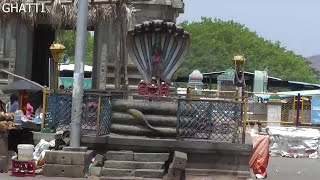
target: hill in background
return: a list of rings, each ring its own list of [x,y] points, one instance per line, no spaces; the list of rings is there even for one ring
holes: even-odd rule
[[[176,74],[178,76],[188,76],[195,68],[202,72],[223,71],[230,67],[234,67],[233,57],[236,55],[245,55],[247,60],[245,67],[246,71],[254,72],[256,70],[263,70],[267,67],[270,76],[278,77],[284,80],[298,81],[314,83],[318,83],[319,80],[315,71],[309,64],[311,64],[303,57],[298,55],[282,46],[280,42],[272,42],[263,38],[243,25],[233,21],[223,21],[218,19],[202,18],[201,22],[190,22],[186,21],[180,24],[187,31],[191,34],[191,41],[192,43],[190,51],[185,61]]]
[[[320,55],[314,55],[316,56],[312,56],[308,58],[306,59],[311,62],[311,66],[318,71],[320,71]]]
[[[309,65],[314,69],[318,76],[319,79],[320,77],[320,55],[314,55],[316,56],[312,56],[308,58],[307,57],[307,62],[308,60],[311,64]]]

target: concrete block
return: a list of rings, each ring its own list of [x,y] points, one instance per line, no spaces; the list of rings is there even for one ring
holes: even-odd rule
[[[37,132],[33,132],[33,134],[34,144],[38,144],[39,143],[41,139],[43,139],[49,142],[54,139],[55,139],[55,133],[45,133]]]
[[[167,161],[169,157],[169,153],[134,153],[134,161],[149,162],[163,162]]]
[[[133,176],[134,172],[133,170],[129,169],[116,169],[106,168],[102,168],[101,172],[101,176],[113,176],[118,177],[129,176]]]
[[[99,177],[101,174],[102,167],[96,167],[94,166],[90,168],[89,171],[89,172],[91,175]]]
[[[0,156],[0,173],[7,173],[9,170],[8,161],[8,157],[6,156]]]
[[[126,161],[133,161],[134,159],[133,160],[134,156],[134,153],[131,151],[108,151],[106,154],[106,160],[111,160]]]
[[[93,151],[82,152],[64,151],[47,151],[45,157],[45,162],[48,164],[52,164],[71,165],[88,165],[93,157]]]
[[[51,164],[45,164],[43,170],[43,175],[47,177],[61,177],[80,178],[84,178],[86,174],[86,167],[81,165],[69,165]]]
[[[105,159],[105,157],[103,155],[97,154],[94,159],[93,166],[95,166],[102,167],[104,163]]]
[[[175,151],[174,154],[173,160],[172,165],[171,163],[173,169],[178,169],[185,170],[187,163],[188,157],[187,159],[187,154],[182,152]]]
[[[168,174],[165,176],[165,180],[179,180],[183,177],[184,177],[185,170],[177,169],[173,168],[173,164],[171,164],[168,170]]]
[[[87,152],[87,147],[72,147],[66,146],[65,148],[64,146],[62,150],[65,151],[81,152]]]
[[[116,161],[106,160],[104,166],[106,168],[110,168],[127,169],[161,169],[164,164],[164,162],[145,162],[127,161]]]
[[[163,170],[159,170],[147,169],[138,169],[134,171],[134,176],[138,177],[151,178],[162,178],[164,175]]]

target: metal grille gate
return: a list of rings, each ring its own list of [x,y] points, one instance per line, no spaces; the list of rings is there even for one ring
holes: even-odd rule
[[[95,94],[85,94],[83,98],[82,111],[82,119],[81,128],[82,134],[87,134],[104,135],[109,133],[109,127],[111,123],[111,98],[110,96]],[[55,131],[63,131],[70,130],[71,117],[72,101],[72,94],[62,94],[54,93],[47,96],[47,103],[45,123],[45,128],[51,129]]]
[[[242,109],[243,109],[242,102],[235,101],[213,100],[202,100],[182,99],[178,99],[178,111],[177,116],[178,120],[177,125],[177,138],[190,138],[207,139],[221,141],[226,141],[236,143],[240,143],[244,140],[242,139],[243,133],[243,126],[242,119],[243,113]]]

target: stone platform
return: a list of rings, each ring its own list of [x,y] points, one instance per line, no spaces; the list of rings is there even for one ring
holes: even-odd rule
[[[186,169],[186,177],[200,176],[205,178],[209,178],[217,175],[226,174],[231,177],[242,179],[246,179],[250,177],[249,161],[251,156],[252,145],[248,144],[237,144],[226,142],[217,142],[206,140],[192,140],[170,139],[149,138],[134,136],[125,136],[113,134],[102,136],[82,136],[82,145],[94,150],[98,153],[105,153],[108,151],[119,151],[123,150],[144,153],[171,153],[175,151],[183,152],[187,154],[188,158]],[[41,133],[35,133],[34,138],[36,142],[42,137]],[[140,166],[135,163],[129,163],[130,166]],[[49,138],[50,134],[45,134],[45,138]],[[51,136],[54,137],[53,133]]]

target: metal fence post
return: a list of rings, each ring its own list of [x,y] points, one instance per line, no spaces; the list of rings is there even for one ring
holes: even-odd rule
[[[180,120],[181,106],[180,107],[181,99],[178,99],[178,103],[177,116],[176,131],[176,138],[178,138],[180,134],[179,132]]]
[[[243,145],[245,143],[246,135],[247,119],[248,103],[247,99],[245,98],[244,102],[243,100],[244,105],[244,109],[243,112],[244,110],[243,119],[243,134],[242,141]]]
[[[297,101],[297,107],[296,105],[297,109],[296,114],[297,112],[296,117],[296,126],[299,126],[300,110],[300,101],[301,97],[299,92],[298,94]]]
[[[42,118],[41,128],[42,130],[45,126],[46,114],[47,110],[46,109],[47,95],[47,87],[44,87],[43,90],[43,97],[42,112],[43,113]]]
[[[301,98],[301,118],[300,123],[302,123],[304,119],[304,99],[302,95]]]
[[[101,105],[101,97],[99,94],[98,101],[98,108],[97,112],[98,110],[97,115],[97,135],[101,134],[100,133],[100,119]]]
[[[214,117],[213,116],[213,101],[210,101],[209,110],[210,114],[209,123],[208,121],[209,125],[209,129],[208,132],[209,130],[208,139],[211,139],[211,137],[213,133],[213,122],[212,121]]]
[[[295,124],[294,121],[295,121],[295,117],[296,113],[295,115],[296,105],[296,96],[294,96],[294,99],[292,105],[292,123]]]

